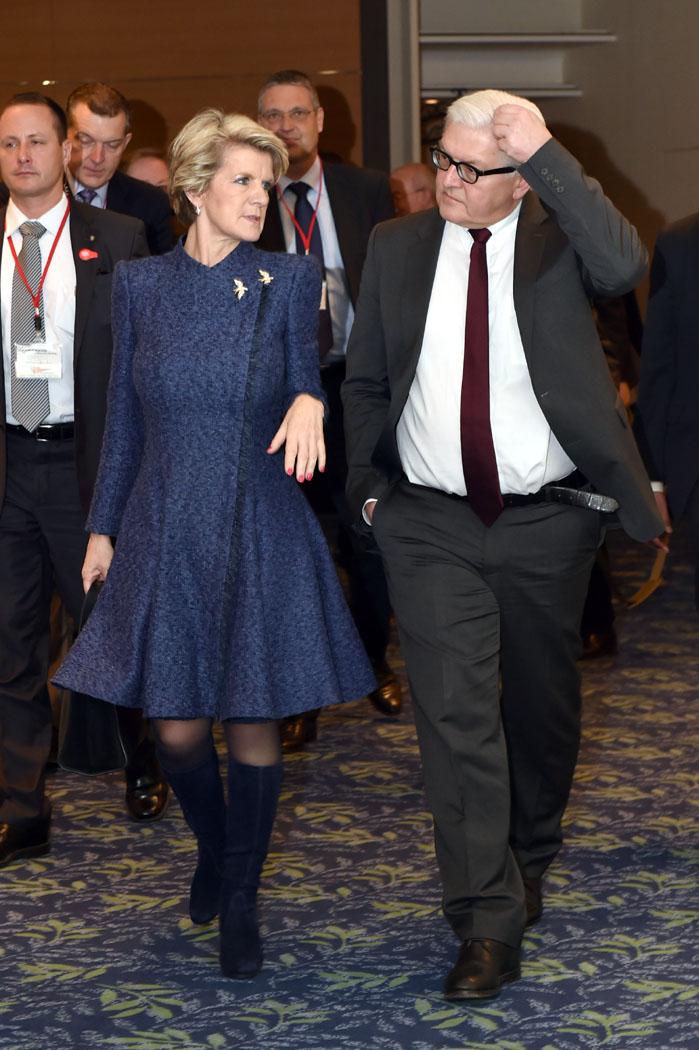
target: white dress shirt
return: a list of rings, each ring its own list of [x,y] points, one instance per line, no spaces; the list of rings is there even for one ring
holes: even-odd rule
[[[313,210],[317,206],[320,192],[320,202],[316,219],[322,240],[328,298],[333,330],[333,347],[324,359],[323,364],[342,359],[346,354],[347,345],[354,318],[354,311],[349,295],[341,252],[324,178],[321,189],[321,162],[319,157],[301,179],[295,180],[283,175],[278,182],[279,208],[287,252],[296,253],[296,231],[292,218],[297,198],[293,191],[286,192],[288,186],[295,181],[306,182],[310,188],[307,199]],[[282,197],[291,213],[283,206]]]
[[[61,351],[62,379],[48,379],[50,412],[43,423],[71,422],[74,417],[73,352],[75,317],[76,273],[70,238],[70,217],[64,226],[43,286],[43,302],[46,340],[59,344]],[[35,220],[29,220],[10,199],[6,212],[6,224],[0,270],[0,316],[2,327],[3,361],[5,382],[6,422],[17,426],[17,422],[11,413],[11,317],[12,287],[15,265],[8,241],[11,237],[18,256],[21,250],[23,238],[18,229],[26,221],[39,221],[47,229],[39,240],[43,270],[68,204],[63,195],[60,201],[46,213]]]
[[[466,307],[472,237],[468,229],[446,221],[434,280],[417,369],[397,430],[397,442],[403,469],[410,482],[460,495],[466,495],[460,447],[460,412]],[[488,271],[490,419],[501,490],[505,494],[528,494],[571,473],[575,467],[551,431],[533,391],[514,308],[513,289],[514,247],[520,204],[509,215],[492,226],[486,249]]]

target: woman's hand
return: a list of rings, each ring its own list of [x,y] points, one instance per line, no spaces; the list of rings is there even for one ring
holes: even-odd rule
[[[288,476],[295,474],[298,482],[312,479],[316,464],[321,474],[325,468],[325,448],[323,432],[324,405],[320,400],[308,394],[299,394],[293,401],[267,450],[268,454],[274,454],[285,444],[284,468]]]
[[[95,534],[91,534],[88,541],[85,558],[82,569],[82,578],[84,591],[86,594],[95,580],[105,581],[113,556],[114,550],[110,536]]]

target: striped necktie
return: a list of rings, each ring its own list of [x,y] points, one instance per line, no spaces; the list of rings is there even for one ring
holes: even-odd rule
[[[36,331],[34,306],[30,295],[18,272],[21,267],[31,288],[38,289],[42,270],[41,252],[38,239],[47,231],[40,222],[27,221],[18,228],[23,238],[22,246],[13,275],[11,309],[11,412],[15,419],[30,432],[34,431],[40,422],[49,414],[50,406],[47,380],[19,378],[15,376],[16,344],[26,345],[44,337],[44,322],[43,295],[40,302],[41,334]]]

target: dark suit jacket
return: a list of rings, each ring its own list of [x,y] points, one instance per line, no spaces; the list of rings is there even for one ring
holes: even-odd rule
[[[131,177],[118,170],[108,184],[106,203],[106,209],[125,215],[140,219],[145,227],[150,254],[162,254],[172,249],[174,245],[174,237],[172,225],[172,212],[168,198],[164,191],[143,181]]]
[[[644,455],[651,475],[665,483],[672,513],[678,518],[683,513],[690,495],[699,478],[699,214],[695,214],[671,226],[658,237],[652,262],[650,293],[642,345],[640,386],[637,406],[649,455]]]
[[[336,163],[325,163],[324,168],[324,189],[328,195],[346,275],[350,299],[354,307],[358,299],[361,275],[370,234],[377,223],[393,217],[395,213],[388,179],[382,172]],[[285,251],[286,247],[276,192],[273,191],[258,247],[270,251]]]
[[[142,222],[76,202],[72,202],[69,222],[71,240],[76,272],[76,300],[74,352],[75,430],[76,465],[81,499],[87,515],[101,450],[112,349],[111,322],[111,286],[113,269],[117,261],[149,255]],[[6,418],[4,368],[2,350],[2,334],[0,329],[0,507],[4,499],[6,468],[5,422]],[[97,253],[97,258],[85,260],[79,257],[80,249],[88,249]],[[4,208],[0,212],[0,223],[4,223]]]
[[[663,532],[649,483],[606,365],[593,320],[589,297],[621,295],[635,285],[645,271],[646,253],[636,233],[604,196],[598,184],[585,176],[578,162],[552,139],[520,171],[536,192],[526,194],[518,220],[514,267],[514,302],[523,346],[535,394],[552,429],[567,454],[599,491],[618,499],[621,524],[634,538],[646,540]],[[444,225],[436,209],[379,225],[370,241],[355,321],[348,351],[347,376],[343,392],[349,465],[348,496],[358,519],[365,500],[382,494],[402,473],[395,432],[416,371]]]

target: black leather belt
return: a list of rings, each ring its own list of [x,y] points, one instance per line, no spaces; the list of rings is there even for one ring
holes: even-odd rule
[[[527,494],[502,494],[503,506],[509,508],[546,503],[559,503],[607,513],[612,513],[618,509],[618,503],[614,498],[592,491],[586,478],[578,469],[560,480],[545,485],[535,493]],[[442,493],[450,499],[468,502],[468,496],[462,496],[452,493]]]
[[[70,440],[74,438],[74,422],[64,422],[66,423],[46,424],[41,424],[31,433],[22,426],[6,424],[6,432],[12,435],[43,442],[46,441],[57,441]]]

